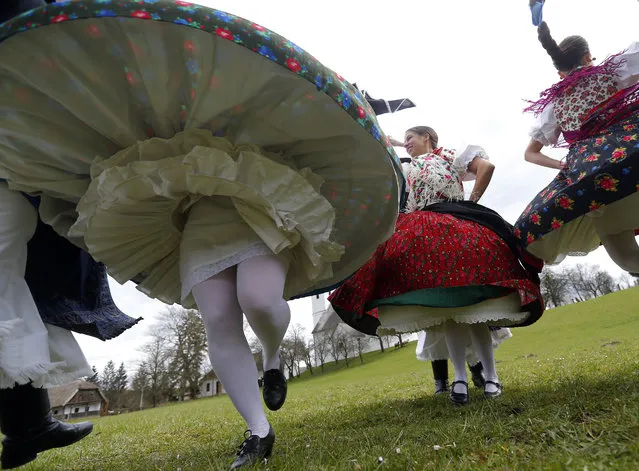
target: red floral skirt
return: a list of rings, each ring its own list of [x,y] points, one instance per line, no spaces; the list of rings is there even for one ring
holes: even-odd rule
[[[449,307],[441,303],[442,288],[458,294],[450,307],[463,305],[464,288],[473,288],[474,296],[466,296],[469,305],[488,299],[518,293],[523,311],[533,311],[538,319],[543,309],[543,301],[538,284],[534,282],[520,264],[517,257],[500,237],[489,229],[475,222],[457,218],[451,215],[426,211],[416,211],[399,216],[394,235],[379,247],[366,264],[330,295],[329,300],[335,310],[346,323],[365,333],[373,334],[378,324],[376,307],[383,299],[412,294],[411,301],[406,304],[437,307]],[[429,293],[439,292],[437,304],[431,303]],[[478,300],[477,295],[484,286],[483,295]],[[414,296],[417,291],[424,296]]]

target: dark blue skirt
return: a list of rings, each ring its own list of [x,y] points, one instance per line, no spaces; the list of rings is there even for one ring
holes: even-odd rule
[[[105,266],[97,262],[85,251],[75,246],[39,219],[35,234],[28,244],[27,264],[25,278],[43,321],[46,323],[103,340],[112,339],[139,322],[142,318],[135,319],[122,312],[112,299]],[[25,195],[37,209],[40,199]]]

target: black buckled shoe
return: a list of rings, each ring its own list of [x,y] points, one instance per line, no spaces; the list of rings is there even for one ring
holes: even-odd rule
[[[473,366],[468,365],[471,372],[471,378],[473,383],[475,387],[479,388],[483,388],[485,385],[485,378],[483,372],[483,366],[481,362],[479,362]]]
[[[434,394],[437,395],[444,393],[449,391],[449,387],[448,380],[435,380],[435,389]]]
[[[469,401],[468,388],[468,383],[464,381],[454,381],[451,385],[450,393],[449,397],[451,402],[456,405],[467,405]],[[461,393],[455,392],[455,384],[463,384],[466,389],[466,393]]]
[[[250,466],[270,457],[275,439],[275,435],[271,426],[267,435],[264,439],[256,435],[252,435],[250,430],[245,431],[245,439],[238,449],[237,457],[231,466],[231,470],[237,469],[241,467]],[[247,438],[246,434],[250,434]]]
[[[282,407],[287,397],[287,382],[283,373],[278,369],[272,369],[264,372],[263,383],[263,398],[266,405],[270,410],[275,411]]]
[[[486,385],[490,384],[494,385],[497,389],[496,391],[489,392],[484,389],[484,396],[488,399],[492,399],[500,397],[502,395],[503,389],[502,385],[500,383],[491,381],[485,381]]]
[[[93,424],[89,422],[70,424],[59,421],[51,415],[48,396],[46,389],[35,388],[30,385],[21,385],[13,388],[0,390],[0,428],[5,436],[2,442],[3,447],[0,456],[1,469],[10,469],[18,467],[36,459],[38,453],[54,448],[64,447],[73,444],[90,434],[93,428]]]

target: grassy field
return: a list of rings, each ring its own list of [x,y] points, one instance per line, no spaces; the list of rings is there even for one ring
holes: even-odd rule
[[[261,469],[278,470],[391,470],[453,469],[458,470],[562,470],[639,469],[639,287],[590,301],[548,311],[536,325],[513,331],[514,337],[497,349],[498,367],[505,395],[497,401],[484,401],[479,390],[471,390],[471,405],[454,409],[444,397],[433,398],[430,365],[415,360],[413,342],[402,349],[368,354],[364,366],[356,362],[319,377],[307,377],[290,382],[289,399],[282,410],[268,415],[278,435],[272,459]],[[95,432],[75,446],[44,453],[24,470],[227,470],[242,439],[243,424],[227,397],[194,401],[141,412],[95,420]]]

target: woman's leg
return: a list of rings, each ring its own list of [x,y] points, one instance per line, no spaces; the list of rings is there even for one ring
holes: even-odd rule
[[[468,380],[466,368],[466,349],[468,342],[467,329],[467,325],[449,321],[445,327],[445,338],[451,361],[454,368],[454,381],[452,385],[450,397],[453,402],[460,404],[464,404],[468,402]]]
[[[500,392],[499,381],[496,370],[492,338],[487,324],[481,323],[469,325],[472,340],[475,350],[482,364],[484,371],[484,375],[486,383],[484,387],[485,393],[492,394],[496,394]]]
[[[243,314],[237,299],[237,267],[232,267],[195,286],[192,291],[202,316],[207,336],[210,361],[213,369],[236,408],[245,421],[252,434],[264,439],[269,433],[270,427],[261,402],[258,384],[258,373],[256,365],[243,330]]]
[[[637,243],[634,231],[626,231],[621,233],[612,235],[606,235],[598,234],[601,240],[603,245],[611,259],[621,268],[631,273],[639,273],[639,247]]]
[[[239,264],[237,277],[238,289],[238,301],[246,316],[248,321],[263,346],[263,366],[264,370],[263,385],[263,397],[268,409],[277,410],[282,407],[286,399],[287,389],[286,379],[280,369],[280,346],[290,322],[290,310],[288,304],[283,298],[283,294],[289,262],[283,257],[271,255],[253,257]]]
[[[238,301],[251,327],[262,344],[263,350],[264,372],[280,368],[280,360],[279,356],[280,346],[290,322],[290,309],[283,297],[284,286],[289,263],[274,255],[253,257],[239,264],[237,268],[237,279]]]
[[[448,391],[448,360],[434,360],[431,362],[435,386],[435,394],[439,394]]]

